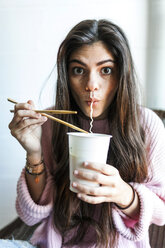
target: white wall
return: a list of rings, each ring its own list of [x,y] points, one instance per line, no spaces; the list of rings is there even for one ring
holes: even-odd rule
[[[165,109],[165,1],[163,0],[149,0],[148,11],[149,9],[148,14],[149,12],[148,19],[149,26],[148,31],[148,40],[147,45],[148,43],[147,49],[148,47],[147,60],[147,70],[146,87],[147,91],[146,98],[147,106],[158,109]]]
[[[77,0],[61,0],[57,1],[43,0],[10,0],[0,0],[0,82],[1,86],[0,97],[1,110],[0,127],[0,156],[0,197],[1,201],[0,208],[0,228],[11,221],[16,217],[15,207],[16,187],[16,182],[25,163],[25,153],[16,140],[9,134],[8,125],[13,115],[8,111],[14,106],[10,103],[6,101],[7,97],[13,98],[17,101],[26,101],[33,98],[39,107],[46,107],[51,104],[53,96],[52,92],[55,75],[51,78],[46,87],[41,102],[38,102],[40,91],[46,79],[55,63],[58,46],[72,26],[84,19],[103,18],[107,18],[115,22],[123,28],[129,40],[135,62],[136,69],[143,89],[145,85],[146,75],[146,53],[148,2],[147,0]]]

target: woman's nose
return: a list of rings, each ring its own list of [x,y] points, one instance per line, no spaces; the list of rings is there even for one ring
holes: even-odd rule
[[[90,91],[94,91],[99,89],[99,74],[98,76],[96,72],[91,72],[88,77],[86,85],[86,89]]]

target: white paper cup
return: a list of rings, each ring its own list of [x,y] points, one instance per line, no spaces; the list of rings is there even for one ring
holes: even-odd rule
[[[75,177],[73,173],[75,169],[82,168],[83,170],[87,170],[93,173],[93,171],[85,168],[82,166],[83,162],[89,162],[106,163],[109,146],[110,143],[110,139],[112,136],[104,134],[90,133],[87,134],[83,133],[74,132],[71,132],[67,133],[69,137],[69,166],[70,186],[70,190],[74,192],[79,192],[74,188],[72,186],[73,181],[76,182],[93,187],[98,187],[99,185],[100,184],[96,183],[85,180],[80,179]]]

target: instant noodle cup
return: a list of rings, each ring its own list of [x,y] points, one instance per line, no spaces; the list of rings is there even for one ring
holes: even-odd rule
[[[68,134],[67,132],[69,139],[69,168],[70,186],[70,190],[74,192],[79,192],[74,188],[72,186],[73,181],[76,182],[93,187],[98,187],[99,185],[98,183],[80,179],[74,176],[74,170],[80,168],[83,170],[88,170],[88,172],[93,173],[93,170],[87,169],[89,168],[84,168],[83,163],[84,162],[89,162],[106,163],[110,143],[110,139],[112,136],[104,134],[91,133],[85,134],[86,133],[73,132],[69,132]]]

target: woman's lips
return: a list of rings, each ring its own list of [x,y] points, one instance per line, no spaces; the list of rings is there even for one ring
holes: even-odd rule
[[[100,102],[97,100],[90,100],[88,101],[87,102],[88,106],[92,106],[90,105],[93,103],[92,107],[93,106],[95,106]]]

